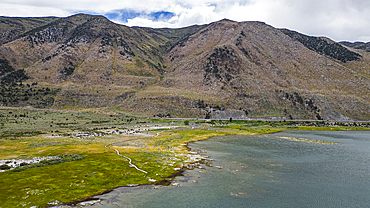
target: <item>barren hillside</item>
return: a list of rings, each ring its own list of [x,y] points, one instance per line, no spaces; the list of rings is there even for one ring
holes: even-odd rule
[[[261,22],[236,22],[224,20],[206,25],[175,29],[156,29],[124,26],[113,23],[101,16],[77,15],[66,18],[53,18],[39,19],[36,24],[33,19],[21,19],[25,26],[17,28],[17,35],[0,41],[0,57],[4,62],[2,69],[2,80],[19,69],[23,69],[28,78],[16,79],[10,84],[3,83],[0,98],[3,105],[28,105],[72,109],[99,107],[117,107],[130,112],[146,115],[169,115],[175,117],[208,117],[213,110],[242,110],[250,117],[277,116],[298,119],[331,119],[338,120],[370,118],[370,81],[369,52],[349,44],[344,45],[322,37],[312,37],[284,29],[277,29]],[[12,18],[1,18],[0,31],[6,31],[19,20]],[[45,96],[39,96],[40,102],[33,98],[38,91],[49,89]],[[8,71],[6,61],[13,69]],[[20,97],[15,101],[9,97]]]

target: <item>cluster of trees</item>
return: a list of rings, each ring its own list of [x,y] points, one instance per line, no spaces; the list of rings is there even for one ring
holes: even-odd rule
[[[205,119],[210,119],[211,117],[212,110],[217,110],[224,111],[225,109],[225,107],[223,105],[219,106],[218,104],[214,105],[205,103],[204,100],[199,100],[201,99],[197,100],[195,105],[196,107],[201,109],[206,110],[206,114]]]
[[[9,64],[8,60],[4,59],[0,59],[0,76],[2,76],[6,74],[7,73],[14,71],[13,67]]]
[[[44,43],[57,42],[61,41],[63,38],[64,34],[66,34],[68,30],[68,26],[66,25],[62,26],[61,28],[60,23],[64,20],[59,20],[55,21],[40,27],[38,27],[23,34],[32,45],[33,48],[36,45],[40,45]]]
[[[283,28],[282,32],[287,35],[291,37],[291,38],[300,42],[309,49],[317,52],[321,54],[326,55],[340,61],[345,62],[358,60],[362,57],[359,54],[351,51],[339,44],[334,42],[333,43],[329,43],[329,42],[321,38],[317,37],[308,36],[292,31],[284,29]]]
[[[12,106],[21,104],[26,105],[32,105],[36,107],[44,107],[53,104],[54,100],[54,96],[58,93],[60,89],[51,89],[47,87],[39,87],[37,82],[30,84],[23,84],[23,81],[30,79],[23,69],[15,70],[9,63],[6,59],[0,59],[0,104],[7,106],[8,105]]]
[[[134,52],[132,51],[130,47],[123,39],[124,38],[120,38],[119,36],[118,41],[118,46],[122,47],[123,48],[121,52],[120,50],[120,54],[123,55],[129,55],[133,57],[135,56]]]
[[[237,59],[233,49],[230,49],[225,46],[226,47],[215,48],[213,53],[208,57],[205,66],[205,70],[204,79],[208,79],[210,75],[212,75],[217,79],[224,82],[224,83],[228,83],[232,78],[233,80],[233,75],[237,74],[237,72],[240,67],[241,62]]]
[[[4,106],[23,105],[31,105],[37,107],[43,107],[48,106],[53,104],[54,100],[54,96],[58,93],[60,89],[41,88],[41,87],[19,84],[19,86],[0,86],[0,101]]]
[[[224,111],[225,109],[225,108],[222,104],[222,106],[217,105],[219,104],[214,105],[205,103],[204,100],[199,100],[201,99],[197,100],[195,106],[196,104],[196,107],[201,109],[212,108],[212,109]]]
[[[72,75],[75,69],[75,67],[74,66],[70,67],[65,67],[59,72],[66,76],[68,76]]]
[[[167,118],[171,117],[170,113],[166,114],[162,113],[164,114],[161,113],[157,113],[159,114],[153,115],[153,117],[158,117],[160,118],[169,117]]]
[[[22,69],[15,70],[9,63],[8,60],[4,59],[0,59],[0,82],[1,86],[17,86],[17,82],[18,83],[28,79],[29,77],[26,75],[24,70]]]
[[[309,111],[313,112],[318,120],[323,120],[319,113],[320,111],[320,109],[315,105],[313,100],[311,99],[305,99],[301,96],[300,96],[298,92],[293,92],[292,94],[290,93],[281,91],[286,99],[291,101],[293,104],[294,105],[300,105],[307,109]],[[287,110],[285,108],[284,113],[287,114],[288,114]],[[293,116],[289,115],[289,118],[292,119],[292,117]]]

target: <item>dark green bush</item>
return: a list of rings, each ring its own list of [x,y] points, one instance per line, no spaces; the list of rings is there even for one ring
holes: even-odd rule
[[[9,170],[11,167],[5,164],[4,164],[0,166],[0,170]]]
[[[56,159],[50,160],[44,160],[38,163],[31,164],[18,167],[17,167],[11,171],[18,172],[31,168],[40,167],[42,167],[56,164],[73,161],[80,160],[84,159],[84,156],[77,154],[59,154],[56,156],[60,158]]]

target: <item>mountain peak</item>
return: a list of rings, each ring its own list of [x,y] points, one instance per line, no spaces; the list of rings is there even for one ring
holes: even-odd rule
[[[237,21],[230,20],[230,19],[225,18],[218,21],[219,22],[231,22],[236,23]]]

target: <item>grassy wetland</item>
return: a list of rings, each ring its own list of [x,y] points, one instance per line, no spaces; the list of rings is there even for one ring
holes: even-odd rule
[[[81,201],[95,195],[120,186],[133,186],[147,184],[166,184],[170,176],[187,164],[204,158],[186,148],[186,143],[218,136],[241,134],[263,134],[289,130],[368,130],[369,123],[363,123],[297,122],[241,121],[226,121],[192,120],[186,121],[166,119],[153,119],[131,115],[126,113],[109,109],[99,109],[79,111],[64,111],[9,108],[0,108],[0,159],[7,167],[11,163],[22,163],[19,168],[11,169],[4,168],[0,175],[0,207],[43,207]],[[25,161],[48,157],[52,159],[39,162],[43,165],[27,164]],[[128,164],[130,158],[132,165]]]

